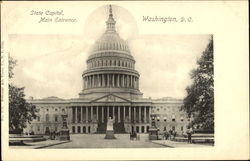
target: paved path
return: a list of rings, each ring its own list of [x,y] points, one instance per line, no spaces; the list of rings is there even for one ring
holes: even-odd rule
[[[69,141],[52,140],[51,140],[46,140],[46,141],[30,142],[25,142],[25,144],[23,145],[14,146],[10,146],[10,148],[15,149],[37,149],[44,148],[50,146],[62,144],[69,142]]]
[[[71,137],[71,142],[66,143],[48,147],[47,148],[55,149],[60,148],[161,148],[168,147],[165,145],[155,144],[148,140],[148,134],[140,134],[140,140],[135,141],[130,140],[129,135],[130,134],[114,134],[117,139],[111,140],[104,139],[105,135],[106,134],[91,134],[93,135],[85,134],[72,134]]]
[[[192,144],[185,142],[179,142],[167,140],[155,140],[151,142],[161,145],[165,145],[173,148],[191,148],[189,147],[193,148],[197,147],[198,148],[206,147],[210,148],[208,147],[213,147],[213,144],[199,144],[195,143],[197,144],[192,143]]]
[[[129,135],[130,134],[114,134],[117,139],[111,140],[104,139],[105,135],[106,134],[71,134],[70,137],[71,137],[71,141],[48,140],[39,142],[32,142],[28,143],[27,142],[25,146],[10,146],[10,148],[19,149],[30,149],[47,148],[51,149],[72,148],[166,148],[170,147],[175,148],[183,148],[196,147],[200,148],[207,147],[213,147],[213,145],[211,144],[189,144],[186,142],[180,142],[165,140],[157,140],[149,141],[148,138],[148,134],[140,134],[140,140],[130,140]]]

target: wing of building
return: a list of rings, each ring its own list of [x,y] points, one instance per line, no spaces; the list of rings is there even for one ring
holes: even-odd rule
[[[33,99],[28,101],[33,103],[39,110],[37,119],[32,121],[25,130],[30,133],[32,131],[36,134],[43,134],[46,132],[58,131],[62,125],[61,114],[66,112],[68,116],[68,125],[70,129],[70,133],[104,133],[106,130],[107,118],[111,117],[115,119],[114,128],[115,133],[127,133],[133,131],[140,133],[146,133],[151,125],[151,113],[157,114],[156,124],[162,133],[164,130],[175,129],[179,134],[184,131],[189,122],[188,118],[184,112],[180,111],[182,104],[182,100],[167,97],[161,99],[155,100],[148,98],[146,99],[142,97],[142,93],[139,88],[139,81],[140,77],[139,73],[135,68],[135,60],[131,53],[127,44],[124,40],[120,38],[115,28],[116,21],[114,20],[111,6],[110,6],[108,19],[106,22],[106,30],[100,38],[96,42],[92,49],[91,53],[87,60],[87,69],[82,73],[83,89],[79,94],[79,98],[66,100],[55,97],[51,97],[37,100]]]

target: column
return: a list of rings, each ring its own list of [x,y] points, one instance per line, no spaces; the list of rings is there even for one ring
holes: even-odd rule
[[[146,115],[147,117],[146,112],[146,106],[144,106],[144,123],[146,123]]]
[[[88,121],[88,108],[89,107],[85,106],[86,112],[86,124]]]
[[[99,79],[99,86],[100,88],[102,83],[101,80],[101,75],[98,75]]]
[[[85,76],[84,80],[85,78],[85,89],[88,88],[87,82],[87,78]]]
[[[99,122],[99,115],[98,110],[98,106],[96,106],[96,114],[97,122]]]
[[[75,123],[77,123],[77,107],[75,107]]]
[[[131,122],[131,106],[127,107],[129,108],[129,113],[128,118],[129,116],[129,122]]]
[[[130,87],[132,88],[133,87],[132,82],[133,84],[133,76],[131,74],[130,79]]]
[[[104,107],[102,105],[101,109],[102,107],[102,113],[101,111],[102,117],[101,116],[102,122],[103,124],[104,120]]]
[[[139,89],[139,78],[137,78],[137,89]]]
[[[85,89],[85,81],[83,77],[83,82],[82,86],[83,84],[83,89]]]
[[[107,106],[107,121],[109,117],[109,106]]]
[[[120,74],[118,74],[117,77],[117,87],[120,87]]]
[[[113,106],[112,112],[113,110],[113,115],[112,119],[114,119],[115,113],[115,106]]]
[[[109,87],[109,74],[107,74],[107,87]]]
[[[96,87],[99,87],[99,75],[97,73],[96,78]]]
[[[121,78],[121,86],[124,87],[124,75],[122,73]]]
[[[133,88],[136,89],[136,77],[134,75],[133,84]]]
[[[112,87],[115,87],[115,74],[112,74]]]
[[[89,87],[90,89],[92,85],[91,76],[87,76],[89,77]]]
[[[136,106],[134,106],[134,120],[136,123]]]
[[[130,85],[130,75],[127,75],[127,86],[129,89]]]
[[[86,76],[86,85],[87,83],[86,88],[88,88],[88,76]]]
[[[149,106],[149,119],[151,123],[151,117],[150,116],[152,113],[152,106]]]
[[[123,107],[123,122],[125,122],[125,118],[126,116],[125,113],[126,115],[125,109],[126,109],[124,105]]]
[[[94,83],[95,79],[93,74],[92,77],[92,87],[95,87],[95,81]]]
[[[89,77],[89,86],[91,89],[92,85],[91,76],[87,76]]]
[[[73,124],[75,120],[74,115],[74,107],[71,107],[72,111],[72,122]]]
[[[141,107],[139,105],[138,109],[139,107],[139,122],[141,122]]]
[[[82,122],[83,121],[82,116],[82,107],[80,105],[80,122]]]
[[[118,105],[117,109],[118,107],[118,124],[120,121],[120,107]]]
[[[104,84],[104,74],[101,74],[102,80],[101,78],[102,84],[101,82],[101,87],[102,87],[106,86]]]
[[[93,106],[90,106],[91,114],[91,118],[90,119],[92,123],[93,117]]]

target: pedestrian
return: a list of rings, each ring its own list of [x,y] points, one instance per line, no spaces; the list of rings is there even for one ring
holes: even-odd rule
[[[173,132],[173,140],[175,140],[175,138],[177,134],[177,133],[174,129]]]
[[[169,131],[169,139],[172,140],[172,136],[173,132],[171,128]]]
[[[189,127],[187,131],[188,139],[188,143],[192,143],[192,135],[193,131],[191,126],[190,129]]]

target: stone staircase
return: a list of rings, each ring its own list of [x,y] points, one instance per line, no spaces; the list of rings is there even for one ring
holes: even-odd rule
[[[126,133],[125,130],[124,123],[122,122],[119,123],[115,122],[113,126],[114,130],[114,133]],[[106,133],[107,123],[98,123],[97,132],[95,133]]]

